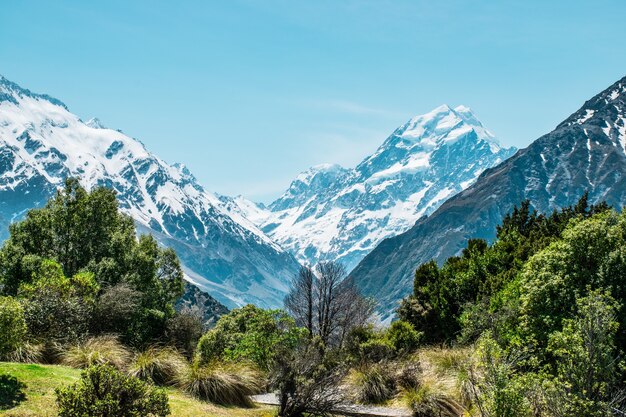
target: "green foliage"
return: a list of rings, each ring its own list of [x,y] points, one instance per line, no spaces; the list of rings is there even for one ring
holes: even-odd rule
[[[384,330],[377,330],[371,325],[356,327],[349,333],[346,339],[344,351],[352,361],[362,364],[369,363],[375,363],[391,359],[413,352],[420,345],[422,334],[416,331],[411,324],[403,321],[394,321],[390,327]]]
[[[593,290],[589,295],[578,299],[576,318],[564,320],[563,330],[549,335],[548,351],[556,358],[556,384],[562,391],[561,403],[566,415],[603,416],[609,413],[611,406],[615,407],[615,398],[620,395],[620,365],[618,352],[615,345],[615,338],[619,325],[615,318],[619,307],[609,294]]]
[[[411,324],[400,320],[401,321],[394,321],[386,332],[385,337],[390,343],[397,354],[403,354],[412,352],[417,348],[423,336],[423,333],[417,332]]]
[[[54,261],[37,257],[29,257],[29,269],[31,273],[31,281],[20,283],[17,294],[25,306],[25,315],[31,339],[38,341],[52,342],[75,343],[87,333],[94,300],[99,289],[92,273],[86,272],[79,272],[69,279],[64,275],[60,264]]]
[[[233,310],[228,314],[220,318],[215,327],[202,336],[198,344],[197,351],[198,360],[203,363],[209,363],[218,359],[223,359],[233,361],[251,361],[262,369],[268,370],[279,347],[294,347],[304,335],[304,330],[296,327],[293,319],[281,310],[264,310],[252,305],[247,305],[241,308]]]
[[[506,216],[497,231],[497,240],[490,246],[484,240],[470,239],[461,256],[451,257],[440,268],[432,261],[422,265],[416,270],[413,294],[402,302],[398,312],[400,319],[411,323],[417,331],[424,332],[424,343],[451,343],[460,336],[463,343],[472,342],[488,329],[497,340],[504,338],[511,339],[517,330],[519,310],[518,306],[520,285],[516,280],[530,258],[560,240],[566,229],[582,221],[609,212],[606,204],[588,206],[586,193],[575,206],[565,208],[548,215],[539,214],[532,210],[529,201],[525,201]]]
[[[217,404],[224,405],[253,406],[249,396],[260,393],[263,387],[263,380],[260,373],[253,367],[242,363],[235,363],[214,361],[206,364],[195,363],[186,368],[179,374],[178,385],[187,392],[197,398]]]
[[[576,310],[576,299],[596,289],[605,289],[615,300],[623,300],[626,295],[626,241],[624,232],[626,231],[626,215],[607,212],[573,225],[564,230],[562,239],[553,243],[530,259],[519,276],[520,324],[518,336],[522,343],[531,344],[545,350],[549,334],[562,328],[564,319],[572,318]],[[626,313],[620,310],[616,319],[621,326],[626,325]],[[620,336],[619,345],[624,346],[625,338]]]
[[[163,390],[155,388],[136,378],[128,376],[107,365],[97,365],[84,371],[79,382],[64,388],[56,390],[58,408],[60,417],[163,417],[170,414],[167,393]]]
[[[532,415],[531,405],[526,396],[524,382],[516,368],[519,358],[504,351],[487,333],[479,340],[475,354],[475,361],[468,369],[470,387],[469,394],[483,417],[520,417]]]
[[[423,265],[416,271],[413,294],[402,302],[397,314],[424,334],[425,343],[470,343],[479,340],[474,360],[464,372],[463,394],[471,400],[471,412],[483,416],[568,415],[601,416],[623,412],[626,396],[623,387],[624,367],[619,358],[626,347],[626,334],[620,330],[626,327],[626,313],[618,303],[626,298],[626,213],[618,214],[605,204],[589,206],[585,194],[577,204],[546,216],[533,211],[528,200],[506,216],[497,231],[497,239],[491,246],[480,240],[470,240],[460,256],[450,258],[439,268],[433,261]],[[413,388],[414,397],[421,391]]]
[[[181,267],[175,254],[171,249],[161,249],[152,236],[141,236],[137,241],[133,219],[119,212],[114,190],[97,188],[88,193],[76,179],[68,179],[64,188],[42,208],[29,211],[23,221],[11,225],[9,238],[0,250],[0,279],[3,294],[18,295],[29,300],[35,327],[30,330],[32,335],[71,341],[84,332],[84,323],[74,323],[70,320],[61,320],[61,327],[67,329],[59,335],[38,333],[50,322],[44,317],[53,317],[65,310],[75,315],[81,314],[90,322],[93,304],[102,289],[106,292],[108,288],[121,284],[126,285],[136,292],[139,312],[127,316],[127,320],[116,320],[101,327],[113,327],[122,334],[125,342],[136,345],[143,345],[162,336],[167,319],[174,314],[173,304],[183,291]],[[91,330],[102,331],[98,327],[106,322],[101,321]],[[51,300],[56,296],[61,296],[62,301]]]
[[[10,297],[0,297],[0,356],[3,356],[17,349],[23,344],[27,329],[24,314],[24,309],[18,301]]]

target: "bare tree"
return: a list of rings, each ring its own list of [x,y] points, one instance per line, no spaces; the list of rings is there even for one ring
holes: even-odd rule
[[[309,331],[309,335],[319,337],[324,346],[341,346],[346,335],[355,327],[363,325],[369,320],[373,312],[374,303],[370,300],[363,297],[353,281],[346,279],[346,270],[341,264],[334,262],[321,262],[313,269],[307,266],[303,267],[293,281],[292,288],[285,300],[285,307],[295,319],[297,324],[304,327]]]
[[[304,327],[308,330],[310,338],[314,333],[313,322],[314,308],[315,302],[313,293],[314,289],[315,276],[311,267],[303,266],[292,281],[292,289],[285,299],[284,303],[286,308],[294,318],[299,326]]]

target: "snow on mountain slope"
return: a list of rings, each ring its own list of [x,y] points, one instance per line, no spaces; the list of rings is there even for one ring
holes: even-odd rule
[[[88,189],[102,184],[117,191],[121,209],[135,219],[140,230],[154,234],[161,242],[174,248],[178,253],[190,279],[230,307],[250,302],[267,307],[280,306],[291,277],[298,270],[298,264],[292,256],[286,253],[256,226],[231,207],[228,199],[206,191],[185,167],[178,164],[170,165],[147,150],[142,143],[115,130],[105,128],[99,120],[92,119],[85,123],[69,111],[63,102],[45,95],[35,94],[0,76],[0,237],[6,237],[8,224],[17,219],[28,209],[44,203],[68,176],[77,176]]]
[[[428,217],[420,220],[406,232],[382,242],[349,274],[366,295],[378,298],[384,318],[389,318],[400,299],[411,293],[414,271],[420,264],[433,259],[440,263],[460,252],[470,238],[481,238],[491,241],[495,238],[496,227],[514,206],[527,198],[537,211],[544,213],[574,204],[587,190],[591,203],[605,201],[619,210],[626,206],[626,76],[588,101],[577,111],[560,124],[551,132],[539,138],[504,162],[484,172],[473,185],[448,200],[436,211]]]
[[[250,218],[254,218],[264,231],[284,248],[292,252],[300,262],[314,264],[321,260],[339,260],[350,270],[382,240],[406,231],[420,218],[433,212],[448,198],[469,186],[484,170],[497,164],[511,156],[516,149],[501,147],[495,138],[476,118],[469,108],[460,106],[453,109],[443,105],[426,114],[415,117],[394,131],[376,151],[353,169],[327,164],[316,166],[299,175],[291,184],[288,190],[265,210],[259,207],[251,207],[249,202],[239,202],[241,211]]]

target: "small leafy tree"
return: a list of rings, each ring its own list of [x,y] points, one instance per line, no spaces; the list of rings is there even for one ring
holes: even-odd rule
[[[198,344],[197,353],[199,360],[203,363],[208,363],[216,359],[223,359],[235,361],[246,360],[254,363],[264,370],[268,370],[280,346],[287,348],[296,346],[304,332],[295,326],[294,320],[281,310],[264,310],[253,305],[247,305],[241,308],[233,310],[220,318],[215,327],[203,335]]]
[[[18,301],[10,297],[0,297],[0,355],[4,355],[18,348],[23,342],[27,330],[23,307]]]
[[[153,387],[137,378],[128,376],[107,365],[92,366],[83,372],[79,381],[71,386],[56,389],[56,397],[60,417],[163,417],[170,414],[167,394],[164,390]]]

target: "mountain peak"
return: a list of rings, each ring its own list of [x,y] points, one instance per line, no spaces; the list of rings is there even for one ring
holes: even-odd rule
[[[619,80],[589,100],[585,102],[583,106],[564,121],[556,127],[557,129],[567,126],[589,124],[606,124],[610,125],[614,123],[621,113],[626,112],[626,76]]]
[[[514,150],[501,148],[466,106],[451,107],[444,104],[423,115],[415,117],[392,133],[377,150],[352,169],[346,169],[336,165],[324,164],[313,167],[298,176],[283,195],[269,206],[271,213],[267,215],[260,227],[284,248],[290,250],[304,263],[314,264],[321,260],[338,260],[350,269],[382,240],[407,230],[421,217],[431,213],[447,198],[469,186],[484,170],[497,164],[512,154]]]
[[[61,101],[46,94],[41,94],[35,93],[27,89],[23,88],[19,85],[0,75],[0,102],[6,101],[19,106],[19,99],[27,97],[37,100],[42,100],[47,101],[54,105],[62,107],[66,110],[68,110],[67,106]]]
[[[92,128],[97,129],[106,129],[106,126],[104,126],[100,119],[94,117],[90,119],[84,124]]]
[[[477,142],[483,140],[488,142],[494,153],[502,148],[495,136],[483,126],[474,113],[469,107],[462,105],[452,108],[445,103],[427,113],[414,117],[395,131],[383,145],[383,148],[390,147],[409,148],[413,149],[428,150],[434,149],[444,145],[450,145],[473,132]]]

